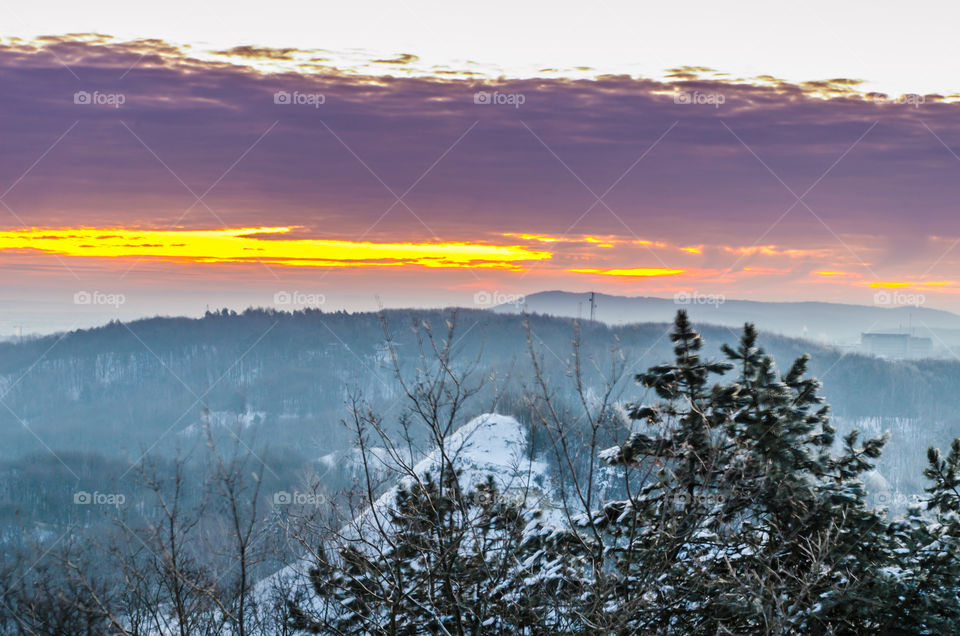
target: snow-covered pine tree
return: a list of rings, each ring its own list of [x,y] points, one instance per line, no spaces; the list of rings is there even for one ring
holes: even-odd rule
[[[888,580],[887,594],[897,602],[887,605],[882,628],[888,633],[923,633],[936,634],[957,633],[960,628],[960,515],[960,439],[955,439],[946,458],[935,447],[928,450],[928,466],[923,475],[932,482],[926,490],[929,494],[924,511],[919,502],[910,507],[906,519],[894,522],[891,527],[894,557],[886,569]]]
[[[840,456],[829,454],[835,436],[816,381],[805,377],[807,361],[803,356],[781,377],[772,359],[757,346],[757,330],[747,324],[738,348],[723,348],[730,362],[705,362],[700,359],[701,340],[681,311],[674,324],[675,363],[657,366],[636,377],[641,385],[656,392],[659,402],[632,407],[630,416],[644,424],[623,444],[601,453],[604,460],[621,468],[629,499],[606,503],[590,520],[608,536],[612,583],[601,588],[606,598],[594,622],[619,631],[695,633],[794,632],[841,632],[851,627],[870,630],[879,624],[871,606],[862,602],[863,593],[881,596],[888,548],[885,518],[867,508],[860,476],[880,454],[884,439],[872,439],[857,447],[857,434],[846,436]],[[709,378],[737,367],[740,374],[731,382],[708,386]]]
[[[867,508],[860,474],[873,467],[868,460],[878,458],[885,439],[871,439],[858,449],[855,432],[844,439],[844,453],[835,459],[830,452],[836,434],[829,422],[829,409],[817,393],[821,383],[806,376],[808,356],[799,357],[784,376],[778,374],[773,359],[757,346],[757,331],[748,323],[738,348],[722,347],[725,354],[741,371],[731,388],[735,408],[725,430],[734,448],[724,479],[729,494],[724,503],[726,531],[716,574],[709,579],[718,583],[703,607],[718,628],[741,630],[765,629],[779,632],[837,630],[854,620],[846,601],[863,591],[864,572],[869,572],[877,555],[869,546],[879,542],[886,528],[882,518]]]
[[[462,490],[457,472],[447,470],[442,485],[428,472],[421,481],[399,488],[382,525],[364,524],[368,532],[353,543],[339,540],[337,551],[324,550],[319,563],[310,571],[311,583],[324,611],[319,613],[290,603],[291,628],[311,633],[416,635],[421,634],[485,634],[522,633],[522,626],[534,620],[514,594],[521,586],[511,579],[517,575],[517,553],[524,529],[535,517],[516,503],[502,497],[492,476],[467,493]]]
[[[590,526],[602,530],[609,538],[606,551],[610,569],[600,578],[596,593],[602,598],[592,622],[618,632],[625,630],[651,633],[668,629],[691,629],[694,623],[686,622],[695,615],[680,609],[692,607],[703,599],[697,561],[712,550],[718,504],[723,498],[720,476],[728,462],[729,447],[722,427],[728,418],[731,395],[719,387],[709,388],[710,377],[724,374],[732,367],[729,363],[701,360],[702,337],[691,327],[685,311],[677,314],[671,338],[674,343],[675,362],[653,367],[637,376],[638,383],[658,395],[658,403],[630,407],[630,418],[644,423],[644,428],[634,431],[626,443],[600,453],[603,460],[622,469],[624,491],[631,494],[628,499],[609,502],[590,516]]]

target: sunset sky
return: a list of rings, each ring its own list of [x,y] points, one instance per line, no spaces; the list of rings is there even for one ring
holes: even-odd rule
[[[826,300],[870,305],[878,289],[897,289],[923,295],[926,305],[960,312],[960,87],[956,79],[956,39],[942,31],[960,16],[927,15],[928,31],[908,29],[902,5],[878,3],[857,23],[845,14],[800,10],[792,23],[780,14],[777,30],[760,5],[718,15],[714,4],[689,3],[693,21],[675,14],[684,10],[608,4],[577,22],[566,4],[519,11],[502,2],[454,14],[446,2],[285,13],[281,2],[261,24],[233,17],[228,4],[172,3],[153,20],[127,15],[119,2],[92,13],[77,3],[5,8],[0,57],[0,335],[83,326],[114,317],[198,313],[210,307],[276,306],[285,293],[331,310],[402,306],[473,305],[476,293],[521,294],[550,289],[664,296],[685,290],[758,300]]]

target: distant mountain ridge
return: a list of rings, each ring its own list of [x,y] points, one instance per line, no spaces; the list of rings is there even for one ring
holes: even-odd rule
[[[960,345],[960,315],[943,310],[911,306],[871,306],[811,301],[795,302],[768,302],[726,299],[720,296],[688,293],[669,298],[641,296],[631,297],[596,293],[596,320],[611,324],[670,322],[678,309],[685,309],[695,323],[704,323],[739,328],[746,322],[755,322],[762,330],[784,335],[838,344],[852,344],[858,342],[862,332],[912,330],[913,335],[931,337],[937,345]],[[570,318],[589,318],[589,292],[545,291],[526,296],[522,302],[498,305],[492,309],[499,313],[530,312]]]

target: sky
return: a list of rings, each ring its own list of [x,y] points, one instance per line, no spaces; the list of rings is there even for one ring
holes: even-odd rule
[[[739,4],[557,3],[273,3],[268,14],[252,3],[47,3],[0,7],[0,334],[44,332],[152,314],[199,314],[209,306],[368,310],[384,306],[480,306],[548,289],[641,295],[716,294],[731,298],[910,304],[960,311],[960,219],[956,213],[960,176],[960,106],[956,79],[957,41],[947,31],[959,9],[933,3]]]

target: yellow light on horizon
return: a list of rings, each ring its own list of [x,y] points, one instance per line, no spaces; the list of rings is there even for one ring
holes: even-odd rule
[[[426,267],[500,268],[517,269],[520,262],[551,259],[552,253],[519,246],[477,244],[460,242],[438,243],[377,243],[366,241],[286,238],[279,236],[290,232],[291,227],[264,227],[260,228],[232,228],[216,230],[140,230],[109,228],[38,228],[0,232],[0,250],[32,250],[74,257],[101,258],[152,258],[195,263],[232,263],[255,262],[298,267],[344,267],[412,265]]]
[[[594,245],[598,247],[614,247],[626,241],[615,236],[599,237],[590,235],[574,236],[568,236],[565,234],[561,236],[554,236],[539,234],[505,232],[501,236],[520,239],[526,241],[535,241],[547,243],[586,243]]]
[[[504,233],[503,236],[518,238],[524,240],[529,240],[550,243],[557,242],[561,240],[560,238],[543,235],[533,234]]]
[[[578,269],[570,269],[569,272],[580,273],[597,274],[611,276],[644,277],[677,275],[685,272],[685,270],[679,269],[657,268],[639,268],[609,269],[582,268]]]

